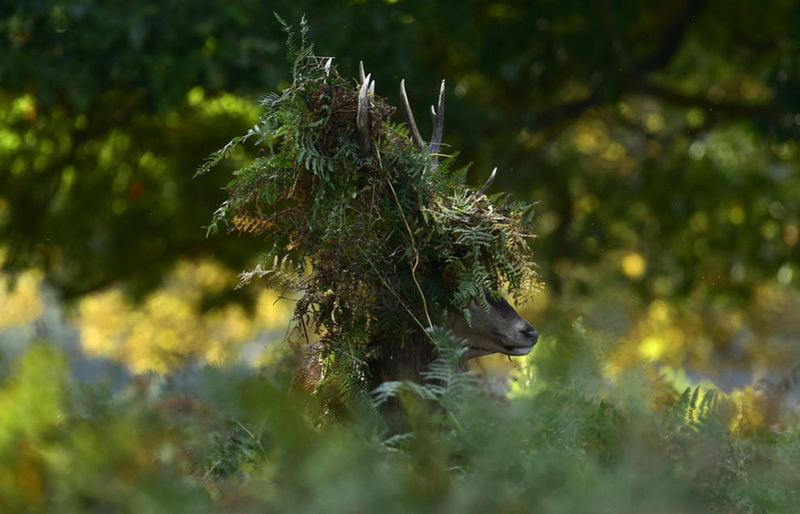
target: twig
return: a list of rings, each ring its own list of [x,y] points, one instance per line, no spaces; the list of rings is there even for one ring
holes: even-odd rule
[[[413,256],[413,262],[411,272],[412,279],[416,287],[422,301],[423,309],[429,328],[433,329],[433,324],[429,313],[426,299],[416,276],[416,270],[419,263],[419,253],[416,248],[414,236],[405,216],[403,209],[392,183],[385,171],[380,160],[378,151],[378,162],[379,168],[383,174],[395,200],[397,207],[404,225],[409,234]]]

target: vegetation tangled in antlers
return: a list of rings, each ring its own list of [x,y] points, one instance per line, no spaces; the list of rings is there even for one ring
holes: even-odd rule
[[[262,263],[241,275],[242,284],[261,276],[268,286],[302,292],[294,314],[302,330],[317,332],[327,352],[328,374],[358,380],[364,362],[375,350],[369,342],[376,333],[390,336],[399,346],[409,334],[443,323],[447,310],[465,310],[469,301],[486,293],[498,297],[504,287],[518,301],[540,283],[529,246],[532,206],[510,202],[502,196],[489,197],[462,184],[466,170],[452,168],[453,156],[440,154],[443,94],[431,147],[423,145],[407,106],[408,125],[390,121],[394,108],[368,90],[369,77],[362,77],[360,85],[340,77],[331,59],[315,56],[306,39],[307,25],[302,22],[299,39],[287,25],[289,57],[293,65],[293,83],[280,94],[272,94],[263,99],[264,111],[257,125],[213,155],[199,172],[206,172],[238,146],[253,137],[263,151],[251,164],[236,171],[228,187],[229,197],[214,214],[210,232],[225,224],[232,231],[264,237],[268,244]],[[368,126],[358,133],[357,118]]]

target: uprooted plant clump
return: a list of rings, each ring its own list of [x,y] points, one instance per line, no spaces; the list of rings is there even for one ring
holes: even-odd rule
[[[261,263],[240,275],[242,283],[261,277],[267,286],[301,293],[294,316],[302,336],[319,338],[325,349],[327,374],[348,387],[363,382],[365,362],[378,351],[373,342],[376,333],[388,334],[400,346],[410,335],[443,323],[448,310],[464,311],[471,300],[484,294],[499,296],[504,289],[519,301],[540,283],[530,247],[533,206],[512,202],[500,195],[490,197],[463,184],[466,169],[453,167],[454,156],[441,154],[438,145],[424,146],[416,135],[416,126],[391,121],[395,109],[379,96],[367,91],[363,75],[360,82],[340,77],[334,59],[316,56],[305,38],[307,27],[302,24],[299,38],[286,26],[293,81],[281,94],[269,94],[263,101],[264,111],[256,126],[213,155],[199,172],[206,172],[246,140],[254,139],[261,152],[252,163],[236,171],[227,188],[228,198],[215,213],[209,231],[222,228],[263,238],[266,247]],[[369,141],[359,141],[359,101],[365,102]]]

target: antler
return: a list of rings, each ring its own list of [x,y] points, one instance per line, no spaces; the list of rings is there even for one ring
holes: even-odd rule
[[[417,127],[413,113],[411,109],[405,88],[404,79],[402,79],[400,85],[400,94],[403,111],[411,133],[412,140],[417,147],[421,150],[425,150],[425,145]]]
[[[432,106],[431,109],[433,125],[433,132],[431,141],[427,149],[432,158],[432,162],[431,169],[434,174],[438,168],[438,154],[440,150],[443,134],[445,81],[443,80],[441,84],[438,103],[438,110]],[[404,80],[401,80],[400,91],[401,101],[406,120],[408,124],[414,144],[421,150],[425,150],[425,146],[415,121],[405,89]]]
[[[493,182],[494,179],[498,168],[496,167],[495,167],[489,177],[480,190],[480,194],[484,194],[486,193]]]
[[[431,141],[429,147],[429,151],[434,157],[438,165],[438,158],[434,155],[439,153],[441,142],[443,135],[444,111],[444,104],[445,82],[446,81],[442,80],[438,102],[438,111],[431,105],[431,113],[433,125],[433,132]]]
[[[357,126],[362,157],[367,158],[374,155],[370,133],[369,108],[369,101],[368,94],[374,94],[375,82],[371,80],[371,74],[365,74],[363,62],[359,62],[359,77],[361,84],[358,97]],[[427,149],[431,157],[431,169],[434,174],[438,169],[438,155],[442,145],[444,114],[445,80],[442,80],[439,94],[438,107],[431,106],[431,110],[433,129],[432,137]],[[425,150],[425,144],[421,136],[414,117],[406,91],[404,78],[400,83],[400,96],[404,114],[410,130],[410,134],[413,142],[420,150]],[[485,194],[493,182],[497,172],[496,166],[479,192]]]
[[[356,120],[360,146],[363,159],[373,156],[373,151],[370,131],[369,108],[369,101],[368,94],[374,94],[374,81],[371,80],[371,75],[364,75],[363,61],[359,66],[359,73],[361,81],[361,85],[358,96],[357,118]]]

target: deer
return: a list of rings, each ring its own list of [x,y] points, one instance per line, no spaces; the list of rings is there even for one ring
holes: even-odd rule
[[[456,366],[458,371],[467,371],[471,359],[498,353],[512,357],[525,356],[531,352],[538,340],[538,332],[503,296],[495,297],[488,293],[478,295],[469,302],[465,312],[453,308],[440,317],[454,339],[462,345],[464,350]],[[378,355],[368,362],[367,381],[373,389],[384,382],[403,379],[419,380],[421,374],[436,358],[437,350],[428,335],[421,329],[413,333],[400,344],[389,334],[373,334],[371,345],[379,349]],[[426,173],[436,174],[439,164],[438,159],[443,144],[445,81],[441,83],[437,106],[431,108],[433,127],[431,140],[426,145],[419,131],[405,88],[405,81],[401,80],[399,93],[403,113],[412,142],[420,150],[428,153],[430,163]],[[380,160],[380,156],[375,147],[371,131],[370,104],[375,85],[371,75],[365,74],[362,62],[359,67],[359,81],[356,118],[357,136],[362,159]],[[305,346],[302,351],[302,363],[301,380],[307,389],[321,379],[324,373],[319,359],[325,350],[325,344],[317,342]],[[489,190],[497,171],[496,167],[477,193],[483,195]],[[330,68],[330,59],[325,66]]]

